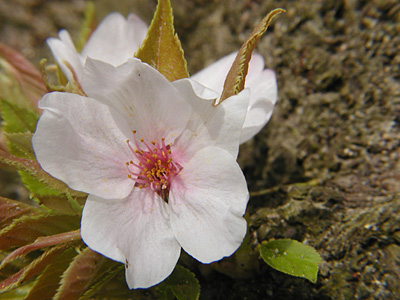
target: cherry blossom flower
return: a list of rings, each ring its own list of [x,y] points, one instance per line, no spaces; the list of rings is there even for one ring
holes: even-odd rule
[[[133,14],[128,15],[127,21],[120,13],[111,13],[101,22],[84,47],[81,54],[77,52],[68,32],[64,30],[59,31],[59,38],[49,38],[47,42],[59,66],[70,81],[74,80],[70,67],[74,70],[78,81],[80,80],[85,62],[88,56],[117,66],[123,63],[135,53],[144,39],[147,31],[147,26],[140,18]],[[248,74],[246,78],[246,87],[250,88],[251,94],[248,110],[241,135],[241,143],[248,141],[258,133],[270,119],[277,99],[277,84],[274,70],[266,69],[263,57],[259,53],[254,53],[250,62]],[[220,94],[227,74],[235,58],[236,53],[231,53],[192,76],[192,79],[213,90]]]
[[[270,119],[273,111],[274,106],[277,100],[277,83],[274,71],[270,69],[265,69],[265,65],[263,57],[257,53],[253,53],[252,57],[249,64],[249,68],[245,83],[245,87],[249,88],[251,92],[247,115],[243,127],[241,135],[241,143],[248,141],[260,131]],[[226,76],[235,59],[237,53],[232,53],[224,57],[197,73],[190,78],[211,89],[221,94]]]
[[[130,13],[126,19],[119,13],[115,12],[108,15],[98,26],[92,33],[80,54],[76,49],[72,40],[69,34],[66,30],[59,31],[59,38],[50,38],[46,40],[57,63],[70,82],[72,82],[76,79],[80,81],[82,73],[87,57],[89,57],[103,61],[113,65],[117,66],[123,63],[129,58],[131,58],[139,47],[146,36],[147,26],[138,16]],[[70,69],[71,67],[77,78],[75,78]]]
[[[126,279],[130,288],[145,288],[161,282],[172,272],[180,255],[181,248],[202,263],[209,263],[230,255],[239,247],[246,233],[246,222],[243,217],[249,196],[244,176],[236,161],[241,130],[247,110],[250,94],[248,88],[215,107],[211,104],[219,94],[190,79],[169,82],[156,70],[134,58],[117,67],[88,58],[82,74],[82,86],[88,98],[76,94],[55,92],[45,95],[40,102],[40,108],[44,109],[33,138],[33,145],[36,156],[43,169],[72,188],[89,194],[82,213],[81,234],[84,242],[92,249],[114,260],[124,263],[126,268]]]

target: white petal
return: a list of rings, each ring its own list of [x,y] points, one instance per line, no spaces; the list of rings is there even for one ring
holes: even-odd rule
[[[84,58],[89,57],[103,61],[111,64],[117,66],[125,62],[129,58],[131,58],[138,49],[145,37],[147,30],[147,26],[140,18],[133,14],[130,14],[126,20],[120,13],[115,12],[108,15],[98,26],[91,36],[82,50],[82,55]]]
[[[37,128],[32,140],[35,153],[38,160],[45,171],[66,183],[73,189],[107,198],[123,198],[129,194],[133,186],[133,181],[127,178],[128,174],[125,163],[133,158],[126,143],[127,136],[121,132],[127,130],[128,126],[123,118],[114,119],[109,107],[89,98],[67,93],[51,93],[44,96],[39,105],[44,111],[38,123]]]
[[[195,74],[190,77],[192,79],[207,87],[216,91],[220,94],[222,92],[224,83],[227,75],[236,57],[237,51],[222,58]],[[257,53],[253,53],[251,60],[250,59],[248,74],[246,80],[252,77],[257,77],[261,73],[265,66],[263,57]]]
[[[114,67],[104,62],[88,59],[85,68],[82,83],[83,89],[88,96],[96,99],[107,105],[113,107],[130,122],[130,127],[136,131],[139,138],[143,138],[147,141],[157,141],[164,137],[167,143],[171,143],[184,130],[189,119],[190,112],[189,107],[185,100],[176,88],[163,76],[158,71],[136,59],[130,59],[125,63],[118,67]]]
[[[251,93],[249,102],[248,113],[245,120],[241,137],[241,143],[250,139],[260,131],[270,119],[274,105],[277,99],[277,85],[275,75],[273,71],[268,69],[264,70],[265,63],[263,57],[257,53],[253,53],[252,58],[250,61],[248,73],[246,79],[245,87],[250,89]],[[227,74],[232,65],[237,53],[233,53],[226,56],[192,76],[191,79],[195,80],[204,85],[222,94],[223,85]]]
[[[177,140],[175,146],[183,151],[187,155],[192,155],[198,150],[208,146],[215,146],[220,147],[230,152],[233,157],[237,157],[240,133],[246,116],[250,92],[246,89],[237,95],[231,97],[215,107],[211,105],[214,102],[209,99],[215,99],[216,93],[190,79],[182,79],[172,83],[184,96],[187,102],[192,107],[192,114],[187,128]]]
[[[126,199],[115,201],[105,201],[89,195],[83,210],[81,225],[81,234],[84,242],[92,249],[114,260],[125,263],[126,267],[126,279],[130,288],[146,288],[161,282],[173,271],[180,254],[180,248],[170,228],[169,221],[168,206],[160,197],[150,190],[146,189],[142,190],[135,188]]]
[[[47,39],[47,43],[57,63],[60,67],[63,73],[65,74],[69,81],[73,81],[73,77],[70,69],[65,63],[65,61],[68,62],[73,69],[79,79],[82,73],[83,65],[83,60],[79,53],[77,52],[69,34],[66,30],[61,30],[59,33],[59,39],[55,38],[51,38]]]
[[[265,125],[271,117],[277,98],[277,84],[275,74],[271,69],[267,69],[256,76],[249,76],[246,86],[250,88],[251,92],[250,101],[246,118],[243,126],[243,130],[241,134],[241,143],[244,143],[256,135]]]
[[[200,83],[205,86],[218,92],[219,94],[222,93],[223,85],[229,70],[234,62],[237,52],[234,52],[218,60],[197,73],[191,76],[190,78]]]
[[[199,261],[205,263],[209,263],[230,255],[239,247],[246,233],[246,222],[243,217],[249,197],[245,179],[240,168],[232,156],[227,152],[219,148],[209,147],[198,152],[188,163],[184,165],[180,175],[175,178],[171,186],[169,197],[169,203],[171,210],[171,226],[178,241],[184,250]]]

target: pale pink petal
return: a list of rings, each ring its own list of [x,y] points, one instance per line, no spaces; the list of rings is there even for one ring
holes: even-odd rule
[[[188,104],[176,88],[162,75],[156,70],[148,65],[143,63],[136,59],[128,59],[128,61],[118,67],[99,61],[88,59],[85,68],[82,83],[83,89],[88,96],[96,99],[107,105],[113,107],[130,122],[130,127],[137,132],[138,138],[144,138],[147,142],[152,141],[158,141],[162,138],[165,138],[167,143],[172,143],[175,138],[178,137],[185,128],[188,121],[190,113]]]
[[[73,76],[71,71],[65,62],[67,62],[74,71],[78,78],[80,77],[82,72],[83,66],[83,60],[79,53],[77,52],[69,34],[66,30],[61,30],[59,33],[59,39],[55,38],[51,38],[47,39],[47,43],[57,63],[60,67],[63,73],[65,74],[69,81],[73,82]]]
[[[266,69],[256,76],[249,76],[246,86],[250,88],[251,92],[250,101],[247,115],[243,127],[240,142],[243,143],[255,136],[265,125],[271,117],[277,98],[277,83],[275,74],[271,69]]]
[[[115,12],[108,15],[98,26],[91,36],[82,50],[82,55],[84,58],[89,57],[103,61],[111,64],[117,66],[125,62],[129,58],[133,57],[134,53],[137,51],[145,37],[147,32],[147,26],[140,18],[133,14],[130,14],[126,20],[120,13]]]
[[[231,97],[215,107],[212,104],[217,94],[191,79],[184,79],[173,82],[173,85],[184,95],[187,102],[192,107],[192,114],[187,128],[176,141],[174,147],[183,151],[185,155],[191,156],[198,150],[208,146],[216,146],[229,151],[234,158],[237,156],[240,133],[243,125],[247,110],[249,98],[249,90],[246,89],[237,95]]]
[[[38,160],[44,170],[67,184],[73,189],[107,198],[122,198],[127,196],[132,189],[134,183],[127,176],[126,162],[132,160],[132,155],[126,143],[127,137],[122,131],[129,132],[128,125],[123,118],[116,119],[112,118],[111,108],[92,99],[73,94],[55,92],[44,96],[39,105],[44,111],[38,123],[37,128],[32,140],[35,153]]]
[[[147,288],[160,282],[170,275],[178,260],[180,253],[180,247],[175,238],[170,227],[168,205],[156,194],[150,190],[135,188],[126,199],[106,201],[90,195],[87,200],[83,210],[81,225],[81,234],[84,242],[92,249],[114,260],[124,263],[126,267],[126,279],[130,288]]]
[[[249,103],[248,112],[244,124],[240,142],[243,143],[250,139],[260,131],[270,119],[273,109],[277,99],[277,85],[275,75],[273,71],[268,69],[264,70],[264,60],[262,56],[254,52],[250,61],[248,73],[246,79],[245,87],[250,89],[251,93]],[[235,58],[237,53],[233,53],[226,56],[192,76],[191,79],[195,80],[209,88],[213,89],[219,93],[222,93],[223,85],[227,74]]]
[[[177,240],[186,252],[201,262],[209,263],[230,255],[239,247],[246,233],[246,222],[243,217],[249,196],[244,176],[236,161],[228,152],[216,147],[210,147],[199,150],[188,163],[184,164],[180,175],[175,178],[171,187],[169,199],[169,205],[171,209],[171,226]]]

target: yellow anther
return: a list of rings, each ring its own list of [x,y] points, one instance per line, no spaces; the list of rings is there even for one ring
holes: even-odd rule
[[[142,138],[139,140],[142,142],[144,142],[144,139]]]
[[[134,133],[132,134],[136,134],[136,130],[131,131]]]
[[[131,178],[133,177],[129,174],[128,173],[128,178],[132,179]]]
[[[126,165],[129,166],[129,162],[126,162]]]

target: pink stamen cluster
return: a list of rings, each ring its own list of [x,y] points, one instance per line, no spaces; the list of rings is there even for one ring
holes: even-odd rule
[[[171,156],[171,152],[170,145],[165,145],[165,140],[163,137],[160,143],[158,142],[151,141],[151,146],[142,139],[139,141],[145,146],[143,150],[139,145],[135,137],[136,131],[133,131],[135,150],[131,145],[129,140],[126,141],[130,150],[136,159],[126,162],[127,167],[129,172],[128,177],[129,178],[136,182],[136,186],[140,188],[149,188],[158,194],[164,201],[168,202],[169,187],[171,179],[181,171],[182,167],[178,164],[174,162]]]

